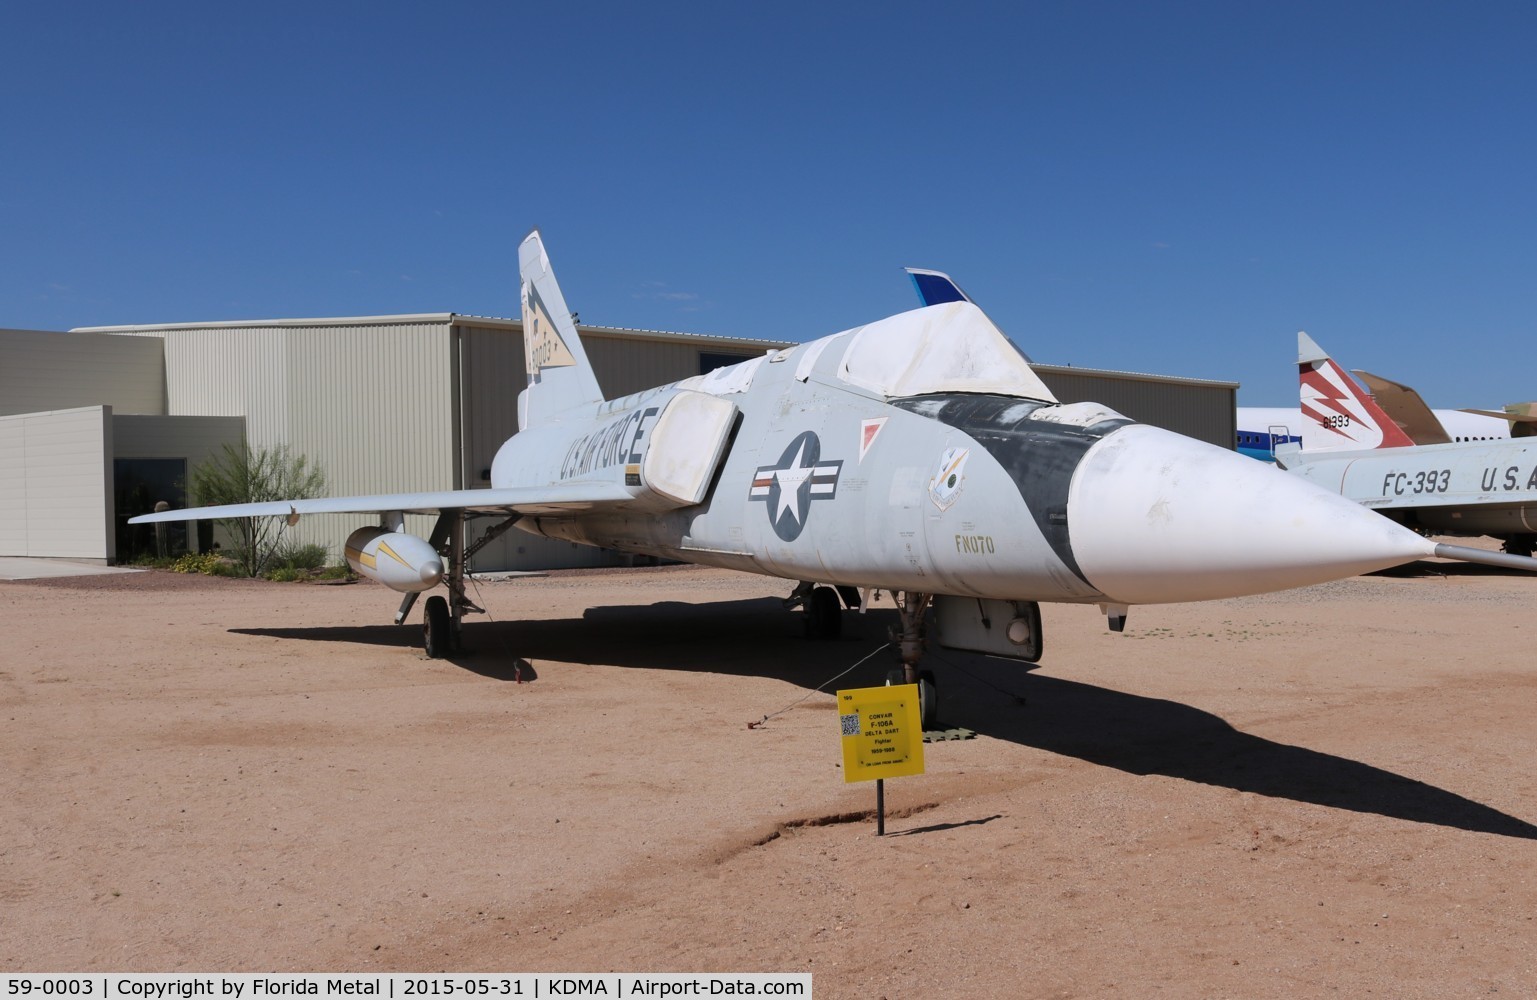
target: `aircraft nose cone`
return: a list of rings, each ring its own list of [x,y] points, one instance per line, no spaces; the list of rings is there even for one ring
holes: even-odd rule
[[[435,587],[443,578],[445,571],[444,567],[440,559],[434,558],[423,562],[419,571],[422,582],[429,587]]]
[[[1304,586],[1365,573],[1433,554],[1434,544],[1374,512],[1265,463],[1148,425],[1134,424],[1114,431],[1088,449],[1073,476],[1067,505],[1072,551],[1088,582],[1114,601],[1127,604],[1183,602],[1241,596]]]

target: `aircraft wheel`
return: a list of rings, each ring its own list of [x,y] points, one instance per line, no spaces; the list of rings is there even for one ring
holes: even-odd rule
[[[937,727],[937,683],[932,671],[924,670],[919,673],[917,681],[919,700],[920,725],[925,732]],[[886,686],[896,686],[906,683],[904,669],[896,668],[887,673]]]
[[[1527,535],[1518,535],[1505,540],[1502,546],[1503,551],[1509,554],[1526,556],[1530,557],[1537,549],[1537,536]]]
[[[920,715],[922,728],[926,731],[936,728],[937,724],[937,685],[933,672],[925,670],[920,672],[918,681],[920,704]]]
[[[442,658],[449,654],[452,640],[452,623],[446,598],[439,596],[434,596],[427,599],[424,609],[424,644],[426,655],[430,658]]]
[[[842,621],[842,604],[835,590],[831,587],[819,586],[813,589],[808,596],[805,608],[805,624],[807,637],[813,639],[836,639],[841,635]]]

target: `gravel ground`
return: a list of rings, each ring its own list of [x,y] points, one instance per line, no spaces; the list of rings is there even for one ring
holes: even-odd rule
[[[5,721],[0,785],[0,961],[10,970],[235,971],[299,970],[813,971],[818,997],[1438,997],[1537,995],[1537,668],[1530,651],[1537,580],[1503,573],[1422,567],[1240,602],[1134,608],[1125,635],[1110,634],[1093,607],[1045,607],[1046,651],[1040,669],[939,651],[942,720],[977,731],[976,739],[929,745],[926,774],[887,782],[888,837],[874,836],[874,786],[843,782],[832,689],[880,683],[887,652],[830,685],[826,682],[883,644],[889,610],[851,619],[843,641],[810,643],[778,601],[789,589],[780,581],[688,567],[547,575],[478,585],[488,615],[467,626],[471,652],[444,662],[421,657],[418,628],[389,626],[398,599],[378,586],[269,584],[155,573],[0,583],[0,705]]]

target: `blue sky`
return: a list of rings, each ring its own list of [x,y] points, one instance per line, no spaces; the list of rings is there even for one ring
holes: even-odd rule
[[[445,311],[507,316],[517,313],[516,241],[539,225],[571,306],[589,323],[802,341],[913,307],[903,264],[946,269],[1035,360],[1237,381],[1249,406],[1294,401],[1295,330],[1305,329],[1344,363],[1416,385],[1433,405],[1493,405],[1537,398],[1531,360],[1537,311],[1537,7],[1510,3],[833,4],[363,3],[233,5],[153,2],[12,5],[0,75],[0,327],[55,329],[108,324]]]

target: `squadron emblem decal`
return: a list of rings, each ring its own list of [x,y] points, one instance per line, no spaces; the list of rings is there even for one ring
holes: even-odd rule
[[[943,453],[937,470],[929,484],[929,493],[932,501],[942,511],[948,510],[957,500],[964,484],[966,462],[969,455],[969,449],[953,447]]]
[[[750,489],[749,500],[766,502],[770,522],[776,534],[784,541],[794,541],[803,530],[812,500],[834,499],[843,460],[821,461],[820,456],[820,441],[813,431],[805,431],[792,440],[776,464],[758,468]]]

